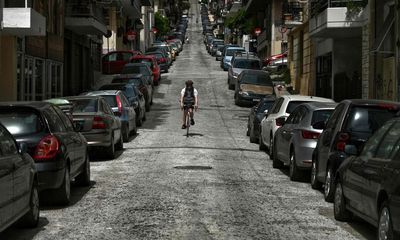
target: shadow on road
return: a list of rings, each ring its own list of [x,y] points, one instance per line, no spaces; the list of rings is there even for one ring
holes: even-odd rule
[[[140,129],[154,129],[159,126],[162,125],[167,122],[167,118],[171,109],[170,110],[171,104],[155,103],[151,106],[150,112],[146,113],[146,117],[147,119],[139,129],[139,133],[140,133]]]
[[[44,217],[40,217],[39,220],[38,226],[35,228],[21,228],[15,225],[13,225],[7,229],[2,232],[0,232],[0,239],[22,239],[27,240],[32,239],[40,232],[46,230],[46,227],[49,223],[48,219]]]

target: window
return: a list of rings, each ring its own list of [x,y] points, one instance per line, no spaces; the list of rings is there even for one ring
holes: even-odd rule
[[[51,131],[54,132],[64,132],[67,130],[62,122],[62,121],[53,108],[48,108],[43,111],[43,112],[48,123]]]
[[[57,107],[53,106],[54,109],[57,113],[63,122],[65,126],[68,131],[74,131],[74,129],[73,125],[71,121],[61,109]]]
[[[106,101],[109,105],[111,107],[117,107],[116,96],[114,95],[102,95],[102,96]]]
[[[113,115],[113,113],[110,106],[109,105],[105,100],[101,100],[101,101],[103,108],[104,113],[111,115]]]
[[[330,116],[334,110],[333,109],[331,110],[317,110],[313,112],[312,120],[311,121],[311,125],[315,124],[315,123],[323,121],[326,122],[327,120]]]
[[[286,109],[286,113],[290,113],[289,114],[299,105],[303,103],[307,103],[309,101],[290,101]]]
[[[109,62],[117,61],[117,55],[119,54],[115,53],[110,53],[112,54],[107,55],[104,57],[104,61]]]
[[[272,81],[269,75],[267,74],[260,74],[246,73],[242,73],[242,78],[241,76],[240,82],[246,84],[251,84],[258,85],[271,86],[272,88],[273,84]]]
[[[286,119],[286,124],[293,124],[295,123],[295,119],[299,117],[298,116],[300,113],[300,109],[295,109],[289,116],[287,120]]]
[[[121,54],[122,56],[122,61],[129,61],[129,59],[134,55],[131,53],[123,53]]]
[[[392,123],[388,123],[388,124],[383,125],[375,134],[371,136],[365,145],[361,154],[360,153],[360,158],[361,158],[366,161],[366,160],[375,156],[375,153],[379,143],[384,135],[390,127],[391,127]]]
[[[278,113],[284,101],[284,98],[280,98],[277,100],[276,101],[273,107],[272,108],[271,113],[274,114]]]
[[[119,93],[118,96],[119,94],[122,103],[124,107],[129,107],[130,105],[127,99],[124,95],[125,94]]]
[[[17,148],[14,139],[9,134],[6,130],[1,127],[0,130],[0,146],[1,154],[4,156],[17,154]]]
[[[392,155],[393,152],[397,152],[398,148],[399,148],[400,128],[400,122],[395,122],[397,123],[393,124],[389,131],[387,131],[379,145],[377,149],[376,156],[376,158],[389,159]]]
[[[33,134],[42,131],[43,127],[42,122],[37,114],[27,109],[2,109],[0,112],[0,120],[3,125],[7,128],[10,133],[16,136]]]
[[[71,101],[73,104],[73,112],[76,113],[93,112],[97,112],[97,107],[98,109],[97,103],[97,99],[81,99],[77,100],[71,100]]]
[[[334,111],[328,120],[327,125],[326,123],[326,128],[329,129],[333,129],[335,127],[338,120],[345,106],[344,104],[339,104],[335,109]]]

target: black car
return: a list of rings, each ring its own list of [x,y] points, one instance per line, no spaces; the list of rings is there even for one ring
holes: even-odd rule
[[[274,90],[273,83],[268,73],[264,71],[260,70],[243,70],[239,75],[237,79],[237,83],[235,86],[235,90],[234,99],[236,105],[242,105],[244,104],[253,106],[263,98],[266,96],[274,95]]]
[[[271,108],[275,101],[275,97],[274,96],[270,96],[262,99],[256,105],[251,108],[248,120],[247,130],[247,134],[250,138],[250,142],[253,143],[258,143],[259,141],[260,124],[265,115],[269,113],[268,112]]]
[[[31,227],[37,226],[40,212],[39,205],[38,187],[36,167],[32,158],[26,152],[26,146],[24,143],[18,144],[6,128],[0,123],[0,187],[1,191],[0,196],[0,211],[1,215],[0,228],[0,232],[2,231],[12,224],[18,221],[24,226]]]
[[[312,126],[316,129],[324,129],[318,139],[317,145],[312,156],[311,179],[311,187],[318,190],[324,182],[324,194],[325,200],[329,202],[333,201],[335,186],[334,182],[336,171],[343,161],[349,155],[344,151],[346,145],[354,145],[359,152],[370,136],[388,120],[393,118],[400,108],[400,103],[387,101],[354,99],[352,100],[344,100],[337,106],[327,122],[317,122]]]
[[[86,186],[90,185],[90,166],[87,143],[83,135],[75,130],[72,122],[61,109],[51,103],[43,102],[4,102],[0,104],[0,121],[14,137],[16,141],[27,145],[27,151],[35,161],[35,165],[38,172],[38,184],[39,190],[49,190],[40,194],[60,204],[68,204],[70,200],[70,183],[73,178],[78,184]]]
[[[344,161],[338,170],[335,181],[336,185],[334,199],[334,213],[335,219],[342,221],[349,220],[353,214],[363,219],[378,228],[378,239],[399,239],[400,235],[400,154],[400,119],[396,118],[388,121],[369,138],[359,156],[351,156]],[[358,150],[355,145],[346,145],[344,150],[350,154],[356,154]]]
[[[125,82],[121,82],[123,83],[114,83],[101,86],[99,90],[121,90],[127,99],[130,105],[131,106],[135,109],[136,115],[136,124],[137,126],[141,126],[145,120],[146,118],[146,108],[145,103],[146,101],[144,96],[139,90],[133,83]]]
[[[150,67],[145,63],[127,63],[122,70],[121,74],[118,76],[123,77],[126,75],[138,74],[142,74],[145,79],[146,79],[147,83],[153,87],[154,82],[153,78],[153,73]]]

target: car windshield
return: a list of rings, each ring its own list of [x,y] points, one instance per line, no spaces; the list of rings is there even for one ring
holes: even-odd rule
[[[102,95],[102,96],[110,106],[111,107],[117,107],[116,96],[114,95]]]
[[[358,106],[352,108],[348,116],[346,127],[346,131],[352,132],[367,133],[372,134],[388,120],[394,117],[397,112],[397,109],[381,107],[366,107]]]
[[[263,74],[256,73],[258,74],[250,73],[245,73],[241,78],[241,80],[240,80],[242,84],[249,84],[260,85],[273,86],[271,79],[267,73]]]
[[[99,88],[99,90],[121,90],[123,89],[125,85],[123,84],[113,84],[109,85],[104,85]]]
[[[260,62],[259,60],[251,59],[236,59],[234,62],[233,66],[234,68],[249,69],[260,69]]]
[[[287,107],[286,112],[287,113],[289,114],[292,113],[292,112],[298,105],[309,102],[310,101],[290,101]]]
[[[260,105],[257,109],[257,113],[262,113],[266,110],[270,110],[272,106],[274,103],[274,101],[264,101],[264,103],[263,101],[261,105],[260,103]]]
[[[329,110],[318,110],[314,111],[312,116],[311,125],[315,124],[315,123],[323,121],[324,123],[329,118],[333,111],[333,109]]]
[[[124,74],[136,74],[141,73],[145,74],[146,73],[144,69],[146,68],[144,66],[140,66],[134,65],[136,66],[126,66],[123,68],[121,73]]]
[[[150,59],[134,59],[133,58],[132,63],[144,63],[150,67],[152,66],[152,63]]]
[[[245,50],[243,49],[227,49],[226,54],[226,56],[233,56],[235,52],[245,52]]]
[[[42,131],[43,125],[38,115],[35,113],[26,109],[2,109],[0,112],[0,121],[8,130],[12,134],[16,136],[33,134]]]
[[[73,100],[68,100],[73,103],[73,105],[72,109],[73,113],[78,113],[93,112],[97,112],[98,108],[97,99],[71,99]]]

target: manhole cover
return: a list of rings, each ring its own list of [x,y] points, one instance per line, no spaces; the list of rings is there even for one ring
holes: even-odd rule
[[[223,105],[211,104],[210,107],[218,107],[216,108],[220,107],[221,107],[221,108],[226,106]]]
[[[208,170],[213,168],[210,166],[176,166],[173,168],[177,169],[192,170]]]

